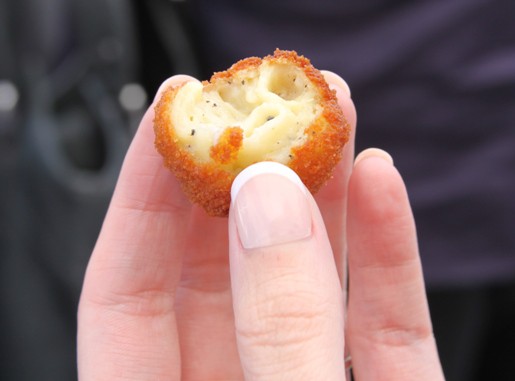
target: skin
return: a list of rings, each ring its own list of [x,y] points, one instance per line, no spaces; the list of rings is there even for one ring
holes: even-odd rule
[[[153,109],[152,105],[144,117],[126,157],[112,201],[86,273],[78,314],[78,368],[80,381],[95,380],[345,380],[344,345],[352,354],[354,374],[358,380],[443,380],[429,317],[417,245],[415,226],[403,181],[384,151],[368,150],[359,155],[354,165],[353,133],[333,179],[314,198],[307,194],[302,200],[310,235],[290,242],[248,249],[241,238],[242,226],[251,227],[252,217],[242,220],[242,203],[246,200],[260,200],[271,205],[285,201],[283,192],[265,194],[262,188],[292,189],[292,184],[278,176],[262,175],[245,183],[231,207],[228,219],[208,217],[202,209],[191,205],[182,193],[176,179],[163,166],[162,159],[153,146],[154,137],[152,129]],[[354,132],[356,113],[346,85],[337,75],[325,72],[326,79],[337,92],[339,102]],[[350,289],[346,322],[343,317],[346,297],[343,289],[347,251]],[[161,88],[188,80],[184,75],[167,80]]]

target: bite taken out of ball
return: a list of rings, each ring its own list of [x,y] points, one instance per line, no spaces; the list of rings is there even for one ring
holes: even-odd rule
[[[297,173],[310,192],[315,193],[331,178],[334,169],[342,156],[342,150],[349,138],[350,128],[337,101],[335,93],[329,87],[320,71],[313,67],[309,60],[293,51],[276,50],[273,54],[263,58],[251,57],[237,62],[226,71],[215,73],[208,82],[189,81],[165,90],[156,104],[154,124],[156,149],[163,156],[165,164],[181,183],[183,190],[192,202],[199,204],[212,216],[227,216],[231,200],[230,189],[235,176],[249,165],[263,161],[274,161],[287,165]]]

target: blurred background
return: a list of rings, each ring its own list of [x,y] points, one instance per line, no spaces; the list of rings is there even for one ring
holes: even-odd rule
[[[0,0],[0,380],[76,380],[76,312],[83,274],[116,181],[118,171],[137,124],[162,81],[178,72],[204,79],[244,57],[271,54],[275,48],[293,49],[310,58],[316,67],[334,71],[349,83],[358,112],[357,151],[373,145],[389,150],[406,181],[416,220],[434,329],[447,381],[514,380],[515,346],[515,2],[511,0],[351,0],[345,1],[329,0],[146,0]]]

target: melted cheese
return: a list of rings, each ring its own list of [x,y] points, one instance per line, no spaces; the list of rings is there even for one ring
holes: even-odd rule
[[[289,161],[291,148],[304,144],[307,137],[305,131],[321,113],[321,108],[317,104],[315,87],[310,83],[301,69],[283,64],[265,62],[256,70],[243,70],[231,79],[218,79],[215,83],[204,86],[199,82],[194,81],[186,83],[177,93],[171,108],[171,119],[178,139],[200,161],[210,161],[210,147],[216,144],[218,138],[226,128],[239,126],[243,131],[243,142],[234,165],[238,167],[245,167],[257,161],[272,160],[284,163]]]

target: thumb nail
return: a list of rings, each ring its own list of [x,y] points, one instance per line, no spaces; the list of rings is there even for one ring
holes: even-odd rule
[[[232,201],[237,229],[242,246],[246,249],[254,249],[297,241],[311,236],[311,213],[307,190],[298,176],[293,170],[281,164],[273,162],[261,162],[248,167],[236,177],[231,190]]]

